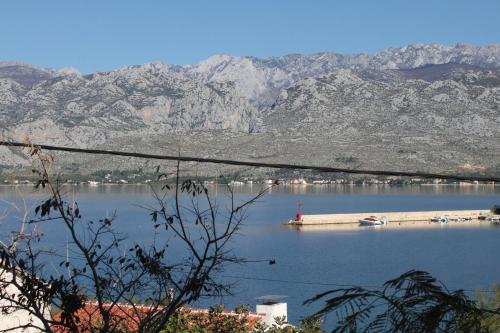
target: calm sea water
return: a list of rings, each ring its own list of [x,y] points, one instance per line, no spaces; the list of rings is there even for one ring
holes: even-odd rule
[[[487,209],[500,202],[500,186],[414,186],[400,187],[378,186],[284,186],[275,189],[248,209],[245,225],[232,244],[235,253],[253,262],[228,268],[224,273],[223,279],[236,284],[233,296],[202,302],[202,306],[221,301],[229,307],[244,303],[255,305],[255,297],[270,294],[287,295],[290,320],[295,323],[304,316],[313,312],[318,306],[303,307],[302,302],[317,293],[343,285],[380,286],[385,281],[411,269],[427,270],[452,289],[459,288],[473,291],[480,288],[489,288],[493,283],[500,282],[500,228],[486,227],[389,230],[379,229],[362,229],[350,231],[338,231],[325,229],[290,228],[282,224],[294,216],[297,201],[301,201],[303,214],[346,212],[439,210],[456,209]],[[151,190],[146,186],[66,187],[67,195],[76,199],[85,217],[90,219],[110,215],[116,210],[117,218],[116,227],[137,242],[147,242],[151,237],[151,228],[148,213],[141,206],[152,204]],[[7,233],[13,220],[20,215],[11,206],[12,202],[22,205],[19,193],[13,187],[0,187],[0,214],[8,214],[0,226],[3,234]],[[52,244],[64,244],[67,236],[64,232],[48,224],[40,227],[46,232],[47,238]],[[261,188],[255,185],[235,188],[237,202],[247,200]],[[210,188],[222,207],[228,203],[227,191],[222,186]],[[43,195],[35,194],[28,186],[21,189],[28,206],[42,199]],[[277,260],[275,265],[267,264],[270,259]]]

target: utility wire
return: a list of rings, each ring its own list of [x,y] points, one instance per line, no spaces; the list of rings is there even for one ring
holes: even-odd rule
[[[131,152],[94,149],[88,149],[37,144],[4,141],[0,141],[0,146],[15,147],[38,147],[44,150],[99,155],[110,155],[149,159],[178,161],[221,164],[243,166],[248,166],[264,168],[301,170],[306,170],[329,173],[366,174],[374,175],[391,176],[418,177],[428,179],[441,179],[467,181],[500,182],[500,177],[476,176],[470,176],[447,174],[397,171],[369,170],[317,166],[276,163],[269,163],[246,161],[185,156],[159,155]]]
[[[324,286],[344,288],[358,286],[360,285],[341,284],[335,283],[320,282],[300,281],[283,280],[279,279],[264,278],[244,276],[222,275],[222,277],[227,278],[239,279],[244,280],[250,280],[268,282],[272,282],[286,284],[296,284],[305,285],[320,286]],[[361,287],[370,288],[380,288],[380,286],[370,285],[364,285]]]
[[[345,288],[359,287],[364,288],[379,289],[383,289],[383,287],[375,285],[364,285],[346,284],[332,283],[324,282],[302,281],[297,281],[277,279],[255,277],[247,276],[223,275],[220,277],[227,278],[246,280],[251,280],[255,281],[268,282],[284,284],[288,284],[318,286],[335,287],[340,289]],[[466,292],[474,293],[478,291],[489,293],[496,293],[496,290],[486,289],[481,289],[475,290],[458,288]]]

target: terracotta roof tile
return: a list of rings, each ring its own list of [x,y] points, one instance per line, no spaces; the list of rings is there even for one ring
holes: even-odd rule
[[[152,307],[141,305],[134,306],[122,304],[116,304],[110,312],[111,318],[111,325],[120,331],[127,332],[134,332],[138,330],[140,321],[154,310]],[[79,332],[83,333],[92,332],[99,329],[102,323],[102,317],[96,302],[86,302],[83,308],[79,309],[75,314],[78,319],[77,325]],[[228,316],[241,316],[248,328],[249,333],[263,320],[264,315],[255,313],[241,314],[230,311],[224,311],[221,315]],[[198,317],[193,317],[193,320],[197,322],[208,320],[209,310],[203,309],[181,308],[181,311],[186,311],[187,313]],[[55,325],[53,328],[56,333],[66,333],[70,331],[64,327]],[[62,321],[62,311],[55,314],[52,318],[56,321]],[[109,307],[111,305],[104,305]],[[203,316],[202,318],[197,316]]]

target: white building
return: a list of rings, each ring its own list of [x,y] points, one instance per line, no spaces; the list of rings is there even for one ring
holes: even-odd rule
[[[267,326],[271,326],[276,324],[276,318],[285,318],[285,322],[288,319],[287,314],[287,303],[282,300],[287,296],[275,295],[260,296],[256,299],[262,304],[256,304],[256,313],[264,315],[263,323]]]
[[[16,333],[36,333],[43,332],[43,325],[41,320],[33,316],[27,310],[16,310],[5,315],[2,310],[0,313],[0,332],[6,331]],[[0,270],[0,288],[2,288],[1,294],[5,295],[9,295],[9,298],[16,295],[18,293],[18,289],[8,281],[12,281],[12,274],[1,269]],[[0,309],[8,309],[11,305],[10,301],[5,299],[4,297],[0,297]],[[36,327],[31,327],[24,329],[20,328],[13,330],[13,328],[14,328],[29,324]],[[44,311],[46,318],[50,318],[49,308]]]

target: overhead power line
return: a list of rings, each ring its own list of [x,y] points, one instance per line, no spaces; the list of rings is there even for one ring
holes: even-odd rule
[[[373,288],[380,288],[380,286],[372,285],[364,285],[344,284],[324,282],[314,281],[307,281],[287,280],[271,278],[267,278],[247,276],[226,275],[222,275],[221,277],[235,279],[247,280],[268,282],[272,282],[282,284],[296,284],[303,285],[320,286],[324,286],[342,288],[348,288],[358,286],[356,287]]]
[[[268,282],[280,284],[305,285],[323,287],[334,287],[338,289],[358,287],[368,289],[383,289],[384,286],[377,285],[355,284],[344,284],[324,282],[314,281],[305,281],[289,280],[270,278],[255,277],[249,276],[225,275],[221,275],[221,277],[239,280],[248,280],[255,281]],[[496,290],[488,289],[467,289],[457,288],[465,292],[475,293],[479,291],[487,293],[496,293]]]
[[[106,155],[130,157],[145,159],[167,160],[174,161],[222,164],[229,165],[279,169],[302,170],[306,170],[327,173],[368,174],[367,175],[393,176],[414,177],[429,179],[442,179],[466,181],[500,182],[500,177],[474,176],[432,173],[397,171],[374,170],[354,169],[331,167],[293,164],[275,163],[270,163],[247,161],[243,161],[224,159],[206,158],[187,156],[161,155],[149,154],[132,152],[95,149],[89,149],[38,144],[16,142],[4,141],[0,141],[0,146],[17,147],[30,147],[35,146],[45,150],[97,155]]]

